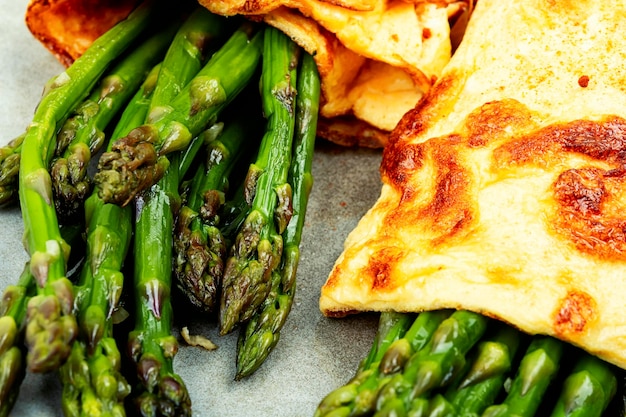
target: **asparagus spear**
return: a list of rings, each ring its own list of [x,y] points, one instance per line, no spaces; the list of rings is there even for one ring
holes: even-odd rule
[[[137,303],[136,326],[129,336],[129,346],[131,357],[136,364],[141,391],[135,401],[142,416],[171,415],[191,415],[191,402],[183,380],[173,371],[173,360],[178,348],[177,340],[171,333],[173,314],[170,298],[171,284],[171,259],[173,216],[173,211],[179,202],[176,190],[178,186],[178,166],[172,164],[164,177],[147,192],[137,199],[137,220],[135,224],[135,287]]]
[[[91,188],[90,179],[87,175],[87,168],[93,154],[100,150],[105,141],[104,130],[112,119],[127,103],[137,90],[153,66],[160,62],[173,37],[178,25],[173,24],[163,30],[159,31],[128,54],[100,80],[99,85],[94,89],[86,100],[82,102],[65,123],[57,135],[57,152],[59,156],[54,159],[50,170],[52,179],[56,211],[60,221],[71,221],[77,217]]]
[[[390,312],[382,312],[376,338],[368,356],[362,361],[356,374],[347,384],[333,391],[325,397],[319,405],[315,413],[315,417],[343,415],[358,416],[372,415],[376,408],[376,398],[381,388],[395,375],[402,371],[410,357],[424,348],[440,324],[451,314],[443,311],[422,312],[415,319],[412,315]],[[427,410],[428,401],[424,403]]]
[[[300,245],[309,194],[313,183],[311,171],[316,135],[317,118],[319,105],[320,82],[316,64],[310,55],[304,54],[297,83],[295,134],[294,141],[294,154],[290,167],[288,180],[293,192],[293,214],[283,234],[284,244],[281,266],[272,273],[272,281],[270,293],[259,309],[241,330],[237,348],[237,368],[236,379],[240,379],[251,374],[262,364],[278,342],[281,330],[291,309],[296,289],[296,275],[300,254]]]
[[[412,322],[413,318],[411,314],[398,313],[393,311],[381,312],[375,338],[368,354],[361,362],[355,376],[343,386],[337,388],[324,397],[317,408],[314,417],[331,416],[345,416],[352,415],[352,409],[351,405],[357,396],[357,391],[360,385],[373,373],[377,371],[380,362],[383,356],[391,344],[397,340],[404,337]]]
[[[551,417],[600,417],[611,401],[617,390],[617,381],[612,367],[605,362],[584,352],[574,368],[564,381],[562,391],[552,412]]]
[[[64,384],[63,405],[66,415],[79,415],[87,410],[123,414],[123,401],[130,391],[129,385],[120,373],[120,355],[112,335],[112,315],[117,306],[124,279],[120,271],[127,252],[132,231],[132,212],[130,208],[105,203],[93,192],[86,204],[86,217],[91,219],[89,230],[89,240],[92,257],[83,275],[81,296],[82,301],[81,327],[85,336],[83,343],[75,343],[72,355],[61,373]],[[113,134],[113,140],[123,136],[133,128],[143,123],[151,104],[166,102],[196,73],[213,38],[219,34],[221,26],[216,24],[212,15],[195,12],[183,24],[177,32],[169,48],[162,64],[154,68],[123,114]]]
[[[9,415],[17,398],[20,386],[25,374],[26,367],[24,350],[22,346],[22,325],[26,312],[26,307],[28,300],[35,288],[35,283],[27,263],[17,284],[8,286],[5,290],[0,301],[0,416],[4,417]]]
[[[30,370],[37,372],[51,371],[58,368],[70,354],[70,347],[77,334],[77,326],[73,311],[73,285],[65,276],[69,248],[60,235],[52,194],[50,177],[47,169],[55,147],[55,131],[67,115],[88,93],[106,69],[109,63],[122,53],[147,26],[155,10],[150,3],[144,3],[131,13],[127,19],[119,23],[93,43],[91,47],[63,73],[54,79],[38,106],[23,142],[19,176],[19,195],[24,224],[26,246],[30,256],[30,268],[38,287],[38,294],[28,302],[26,341],[28,348],[27,362]]]
[[[85,203],[85,217],[88,223],[87,234],[88,248],[87,259],[81,272],[79,291],[77,296],[80,313],[79,318],[82,337],[73,344],[69,360],[60,368],[60,378],[63,384],[62,405],[65,415],[74,416],[97,410],[124,415],[123,401],[130,391],[129,384],[120,372],[121,356],[112,336],[112,314],[116,310],[123,282],[121,267],[126,257],[132,232],[132,212],[129,207],[121,207],[111,204],[105,204],[93,191]],[[142,123],[147,113],[151,96],[159,73],[160,65],[155,65],[124,110],[111,137],[116,139]],[[109,232],[115,241],[109,239]]]
[[[113,335],[113,322],[112,317],[117,308],[123,285],[123,276],[120,271],[130,244],[131,228],[131,212],[112,205],[106,205],[93,194],[84,204],[88,222],[87,259],[82,271],[78,296],[80,337],[74,342],[70,356],[60,370],[60,374],[63,384],[62,407],[66,416],[77,416],[96,413],[106,415],[124,415],[123,401],[130,391],[130,387],[121,373],[121,357]]]
[[[520,363],[517,373],[506,398],[502,404],[490,406],[483,412],[483,417],[493,417],[514,415],[519,417],[534,416],[550,383],[556,375],[559,367],[559,361],[563,351],[563,343],[549,337],[535,336]]]
[[[9,143],[0,149],[0,206],[9,204],[17,200],[18,180],[19,167],[21,155],[21,148],[25,134],[22,134],[9,142]]]
[[[24,345],[24,322],[28,301],[36,292],[36,284],[27,261],[17,283],[6,287],[0,301],[0,417],[9,415],[18,395],[22,381],[26,372],[26,351]],[[82,242],[82,225],[78,224],[61,228],[61,235],[70,245],[79,247]],[[74,274],[80,267],[83,260],[82,254],[79,250],[72,253],[74,255],[69,261],[70,279],[74,279]]]
[[[266,132],[262,140],[256,162],[250,166],[248,179],[255,178],[256,186],[250,212],[245,220],[233,246],[225,267],[219,313],[220,334],[227,334],[239,323],[248,321],[270,292],[272,271],[280,264],[283,244],[281,235],[291,216],[291,188],[287,180],[295,121],[296,73],[300,50],[294,42],[276,28],[266,27],[263,50],[263,63],[261,79],[261,93],[264,114],[268,120]]]
[[[231,171],[242,154],[244,141],[251,136],[255,125],[240,119],[228,122],[222,133],[208,144],[208,154],[206,163],[201,166],[194,178],[186,205],[181,208],[178,215],[174,242],[175,262],[175,270],[178,286],[192,304],[208,312],[213,310],[221,282],[226,251],[226,244],[219,228],[219,211],[225,199],[224,194],[227,188]]]
[[[440,324],[435,333],[423,350],[417,352],[411,356],[401,373],[394,375],[380,390],[377,400],[377,410],[388,410],[385,415],[389,415],[393,412],[405,412],[414,399],[426,394],[434,389],[445,386],[456,378],[465,365],[467,352],[474,346],[482,336],[486,329],[489,319],[479,314],[463,310],[458,310]],[[396,408],[390,408],[389,403],[396,404]]]
[[[171,334],[172,318],[172,307],[170,299],[172,266],[173,216],[180,206],[179,185],[179,168],[185,164],[183,158],[176,158],[162,178],[146,192],[139,196],[135,206],[136,212],[134,258],[135,264],[134,281],[137,303],[137,316],[135,328],[129,335],[129,349],[131,358],[136,364],[140,390],[134,401],[142,416],[170,415],[191,415],[191,401],[184,382],[173,370],[173,360],[178,348],[177,339]],[[204,49],[209,43],[190,42],[199,39],[213,39],[225,29],[219,22],[211,23],[215,17],[202,11],[197,11],[183,25],[164,60],[153,97],[148,119],[168,116],[160,110],[197,74],[198,64],[203,58]],[[191,55],[180,52],[193,48],[198,52]]]
[[[256,70],[261,52],[262,35],[256,31],[255,27],[244,23],[211,58],[192,81],[186,85],[171,103],[167,110],[158,113],[157,120],[150,120],[144,125],[135,129],[114,144],[112,151],[106,153],[101,157],[95,179],[100,197],[105,201],[123,205],[128,204],[133,197],[158,181],[163,175],[169,164],[165,154],[185,149],[193,137],[215,122],[217,116],[240,91],[245,87]]]

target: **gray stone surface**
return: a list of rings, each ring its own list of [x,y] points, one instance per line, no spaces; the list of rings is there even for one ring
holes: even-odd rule
[[[295,303],[277,346],[265,363],[252,377],[242,381],[234,381],[236,335],[221,337],[216,334],[215,323],[198,318],[188,319],[178,304],[176,312],[177,328],[187,324],[192,332],[206,335],[219,345],[218,351],[209,352],[182,345],[174,365],[187,384],[193,401],[194,416],[303,417],[312,415],[316,406],[325,394],[351,377],[359,361],[366,353],[373,339],[377,316],[368,314],[342,319],[329,319],[322,316],[318,308],[319,291],[342,248],[345,237],[378,196],[380,151],[345,149],[319,142],[313,166],[315,182],[309,205],[302,245],[302,252]],[[23,18],[27,1],[0,0],[0,110],[0,146],[22,132],[29,122],[45,82],[63,68],[27,31]],[[27,375],[12,417],[60,416],[60,385],[56,375]],[[19,209],[0,210],[0,260],[0,288],[17,279],[27,257],[21,244],[22,224]]]

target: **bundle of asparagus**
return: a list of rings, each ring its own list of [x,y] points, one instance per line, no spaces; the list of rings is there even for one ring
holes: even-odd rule
[[[376,338],[367,357],[363,359],[355,375],[344,385],[330,392],[320,403],[315,413],[315,417],[362,416],[421,416],[478,417],[512,416],[521,417],[544,416],[581,416],[624,415],[623,405],[615,401],[619,377],[623,378],[619,369],[583,351],[546,336],[528,336],[505,324],[469,311],[442,311],[413,314],[390,312],[381,313]]]
[[[183,7],[148,0],[99,39],[63,73],[51,81],[26,132],[1,150],[0,202],[14,202],[18,191],[30,259],[19,281],[6,289],[0,310],[0,328],[4,329],[0,344],[0,416],[10,413],[25,372],[58,372],[63,385],[61,402],[64,415],[125,415],[129,406],[143,416],[191,415],[191,400],[182,379],[173,369],[178,343],[174,331],[172,296],[185,296],[191,304],[218,317],[223,334],[241,326],[236,378],[246,377],[259,367],[275,345],[293,301],[300,240],[309,190],[319,97],[319,78],[314,61],[281,32],[261,24],[216,16],[190,2]],[[134,322],[129,334],[117,333],[118,323],[130,314]],[[132,300],[134,314],[125,309],[122,298]],[[124,360],[134,363],[135,372],[125,373]],[[67,230],[79,230],[69,240]],[[118,346],[127,342],[127,355]]]

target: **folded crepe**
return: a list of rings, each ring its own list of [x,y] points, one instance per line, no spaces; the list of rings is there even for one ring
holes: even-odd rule
[[[437,78],[445,64],[449,61],[455,42],[462,34],[467,16],[471,10],[471,0],[417,0],[413,2],[401,0],[346,0],[329,2],[320,0],[271,0],[250,2],[241,0],[200,0],[201,4],[214,13],[226,16],[243,15],[256,20],[263,20],[285,32],[307,51],[315,56],[322,80],[322,102],[320,108],[319,136],[346,146],[382,147],[386,144],[389,134],[406,111],[410,110]],[[86,49],[94,39],[129,14],[139,0],[31,0],[26,15],[26,21],[31,32],[51,50],[64,65],[68,65]],[[455,22],[456,34],[451,33],[450,25]]]
[[[529,334],[550,335],[580,347],[622,368],[626,368],[626,101],[626,38],[622,35],[626,29],[626,1],[602,2],[583,0],[575,2],[479,0],[471,18],[464,39],[434,87],[399,123],[384,151],[380,170],[383,184],[379,199],[352,231],[321,292],[320,309],[326,316],[341,316],[360,311],[419,311],[449,308],[475,311],[511,324]]]

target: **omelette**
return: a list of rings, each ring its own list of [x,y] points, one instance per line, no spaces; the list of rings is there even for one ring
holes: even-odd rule
[[[547,334],[581,348],[622,368],[626,368],[626,93],[626,0],[612,2],[549,0],[506,1],[479,0],[462,41],[436,83],[392,132],[379,166],[383,185],[378,199],[346,239],[344,247],[321,290],[319,307],[326,316],[338,317],[362,311],[422,311],[448,308],[470,310],[504,321],[529,334]]]

